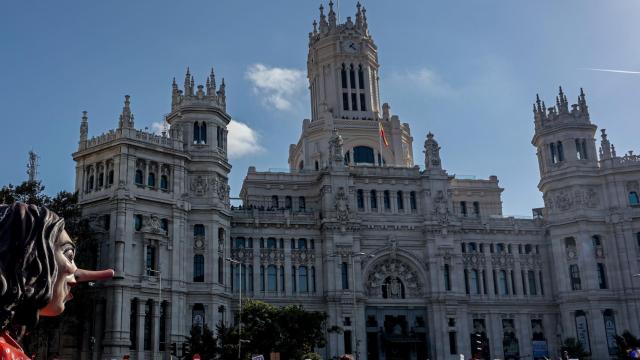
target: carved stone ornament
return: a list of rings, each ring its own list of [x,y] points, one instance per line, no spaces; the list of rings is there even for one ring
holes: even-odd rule
[[[493,267],[496,268],[512,268],[515,261],[513,255],[507,254],[493,254],[491,257],[491,262]]]
[[[544,197],[546,207],[551,210],[566,211],[575,208],[596,208],[600,203],[597,191],[595,187],[582,187],[574,190],[564,189],[551,192]]]
[[[449,221],[449,216],[448,201],[444,194],[443,190],[439,190],[433,200],[434,201],[433,210],[433,214],[436,219],[442,224],[447,224]]]
[[[143,232],[153,233],[158,234],[166,234],[166,231],[161,228],[160,220],[158,216],[156,215],[145,215],[143,218],[143,226],[141,230]]]
[[[344,187],[340,187],[337,192],[335,196],[336,219],[341,222],[345,222],[349,221],[349,214],[348,197],[345,191]]]
[[[382,297],[383,286],[390,278],[390,284],[394,286],[400,280],[404,286],[407,297],[421,297],[423,286],[417,273],[411,266],[398,259],[387,258],[379,262],[370,270],[366,280],[366,286],[370,296],[378,297]]]
[[[466,266],[478,267],[482,267],[486,264],[486,259],[484,255],[477,253],[473,253],[469,254],[463,254],[463,264]]]
[[[209,189],[209,185],[206,177],[204,176],[199,175],[192,177],[190,185],[190,191],[196,195],[201,196],[205,195],[208,191]]]
[[[292,263],[296,265],[300,265],[313,264],[315,261],[315,255],[314,250],[308,249],[294,249],[291,253],[291,259]]]
[[[280,265],[284,264],[284,252],[279,249],[260,249],[260,258],[261,264],[265,265],[270,264],[275,264]]]
[[[330,158],[332,162],[343,162],[344,160],[343,141],[342,136],[338,134],[337,129],[333,128],[333,134],[329,142],[330,146],[329,150],[330,152]]]

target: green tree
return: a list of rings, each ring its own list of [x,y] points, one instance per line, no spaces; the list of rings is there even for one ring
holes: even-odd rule
[[[590,355],[584,349],[582,345],[577,339],[571,337],[565,339],[561,348],[561,352],[567,351],[570,358],[577,358],[581,359]]]
[[[203,328],[197,325],[192,327],[190,331],[190,336],[185,340],[189,343],[190,353],[182,355],[189,360],[195,354],[199,354],[202,360],[211,360],[215,359],[218,353],[217,342],[211,329],[205,324],[204,324]]]
[[[616,344],[618,348],[618,359],[630,359],[629,353],[635,348],[640,348],[640,340],[633,335],[629,331],[625,330],[622,335],[616,335],[615,340],[616,340]]]
[[[218,347],[218,351],[219,359],[233,359],[237,358],[238,348],[238,334],[235,328],[231,327],[227,327],[225,323],[221,321],[216,326],[216,330]]]

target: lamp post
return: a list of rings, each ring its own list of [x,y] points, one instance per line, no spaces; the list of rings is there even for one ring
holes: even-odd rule
[[[229,257],[224,260],[228,261],[233,264],[237,264],[239,269],[239,307],[238,338],[239,336],[238,345],[238,359],[241,360],[241,346],[243,341],[241,337],[242,331],[242,279],[242,269],[240,260],[233,259]],[[233,284],[233,278],[232,281]]]
[[[353,322],[355,349],[355,359],[358,360],[359,358],[359,347],[358,331],[357,322],[358,316],[356,312],[357,303],[356,290],[355,267],[355,257],[363,257],[372,258],[375,256],[373,254],[369,254],[362,252],[351,252],[345,255],[349,257],[351,264],[351,275],[352,281],[351,281],[353,301]],[[336,257],[341,257],[341,254],[335,253],[329,256]]]
[[[162,304],[162,282],[161,271],[152,269],[150,268],[146,268],[147,274],[153,274],[158,276],[159,283],[158,296],[158,314],[160,315],[161,308]],[[159,341],[158,343],[158,351],[160,351]]]

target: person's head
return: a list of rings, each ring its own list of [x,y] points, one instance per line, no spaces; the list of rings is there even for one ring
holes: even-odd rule
[[[64,311],[66,302],[72,298],[70,290],[80,281],[88,281],[99,278],[107,278],[113,276],[113,271],[91,272],[77,269],[74,262],[75,252],[75,245],[64,229],[64,220],[54,213],[45,208],[15,202],[13,205],[0,205],[0,330],[4,330],[9,324],[31,328],[36,324],[39,316],[56,316]]]

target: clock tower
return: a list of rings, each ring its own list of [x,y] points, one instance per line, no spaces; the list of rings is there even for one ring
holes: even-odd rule
[[[313,21],[313,29],[309,34],[309,48],[307,66],[311,104],[311,119],[305,119],[303,123],[303,132],[298,143],[290,145],[289,164],[291,169],[302,170],[319,170],[330,165],[329,143],[335,129],[344,141],[344,165],[401,166],[413,166],[412,141],[408,124],[400,122],[397,116],[391,116],[389,104],[381,105],[379,91],[379,67],[377,49],[368,28],[366,9],[358,3],[354,21],[350,15],[345,22],[339,23],[331,0],[328,12],[320,5],[319,21]],[[384,140],[379,134],[385,133]]]

